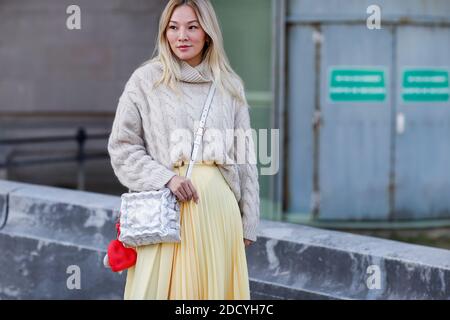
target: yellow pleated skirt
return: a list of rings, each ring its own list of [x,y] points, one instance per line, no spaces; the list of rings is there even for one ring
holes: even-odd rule
[[[125,300],[149,299],[154,300],[168,299],[181,300],[221,300],[250,299],[248,271],[243,235],[242,221],[238,204],[234,195],[218,168],[213,162],[196,163],[192,171],[191,180],[199,195],[198,205],[192,200],[185,202],[180,202],[180,209],[181,243],[163,243],[137,247],[137,261],[135,265],[127,270],[127,274],[124,295]],[[184,177],[188,166],[187,162],[173,171]]]

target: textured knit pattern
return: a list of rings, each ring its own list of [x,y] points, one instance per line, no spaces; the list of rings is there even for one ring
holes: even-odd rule
[[[147,191],[162,189],[175,174],[172,169],[189,161],[195,132],[198,126],[200,118],[212,79],[211,73],[205,61],[194,67],[181,60],[180,64],[181,76],[178,83],[182,93],[181,98],[166,85],[153,86],[162,74],[162,65],[158,62],[148,63],[138,68],[130,77],[120,98],[108,143],[108,150],[114,172],[120,182],[131,191]],[[260,207],[258,173],[255,161],[248,161],[256,158],[253,137],[249,134],[244,147],[233,138],[233,132],[251,130],[248,104],[240,102],[229,95],[223,95],[220,90],[216,90],[207,119],[202,143],[199,148],[196,162],[212,162],[216,164],[238,202],[242,218],[244,238],[256,241],[260,212]],[[244,89],[239,85],[242,94]]]

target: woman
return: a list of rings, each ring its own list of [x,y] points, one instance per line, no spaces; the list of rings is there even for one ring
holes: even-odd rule
[[[176,196],[180,203],[181,215],[181,243],[163,243],[138,247],[136,265],[128,269],[124,299],[250,299],[249,284],[245,247],[256,241],[256,231],[259,221],[259,188],[256,162],[247,159],[255,159],[248,107],[245,97],[242,81],[231,68],[225,54],[220,28],[212,6],[207,0],[170,0],[163,12],[160,21],[156,56],[138,68],[131,76],[120,99],[108,144],[112,167],[120,182],[132,191],[147,191],[168,187]],[[204,136],[190,180],[184,178],[191,154],[192,143],[208,91],[213,80],[217,87],[206,122]],[[232,139],[225,139],[231,131]]]

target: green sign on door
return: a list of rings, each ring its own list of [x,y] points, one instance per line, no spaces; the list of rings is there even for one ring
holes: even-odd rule
[[[403,71],[402,88],[402,97],[405,102],[444,102],[449,100],[449,74],[447,70],[433,69],[409,69]]]
[[[357,102],[384,101],[386,97],[385,71],[381,69],[349,68],[340,68],[335,67],[331,68],[329,88],[329,96],[332,102],[343,102],[347,101],[352,102]]]

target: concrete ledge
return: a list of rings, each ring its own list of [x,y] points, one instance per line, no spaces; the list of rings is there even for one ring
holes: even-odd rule
[[[0,212],[8,212],[8,221],[4,231],[18,235],[24,235],[53,240],[74,243],[99,249],[104,248],[115,235],[114,223],[118,216],[120,205],[119,197],[74,190],[20,183],[1,181],[0,186],[0,205]],[[7,196],[9,209],[5,209]]]
[[[450,299],[450,251],[446,250],[382,239],[279,222],[262,221],[258,241],[253,249],[248,252],[250,275],[254,280],[261,279],[271,284],[284,286],[293,292],[308,293],[312,298],[349,299]],[[368,270],[369,266],[379,271],[380,287],[369,289],[367,281],[375,274]]]
[[[119,197],[65,189],[5,181],[0,181],[0,226],[7,211],[8,219],[5,228],[0,231],[0,249],[3,253],[0,257],[0,299],[122,299],[126,273],[116,274],[103,267],[103,258],[109,241],[115,237],[114,224],[118,215]],[[70,266],[78,266],[80,274],[80,289],[68,289],[67,280],[71,275]]]
[[[68,243],[38,239],[31,237],[12,235],[0,233],[0,247],[3,252],[0,270],[0,299],[122,299],[126,273],[116,274],[103,268],[102,263],[104,252]],[[80,277],[79,289],[68,286],[66,282],[72,283],[70,278],[73,273],[70,266],[78,266]]]
[[[262,220],[257,242],[247,250],[251,292],[252,299],[450,299],[450,251],[340,232],[332,231],[292,224]],[[0,181],[0,226],[7,212],[8,218],[5,228],[0,231],[0,249],[3,253],[0,257],[0,299],[122,299],[126,273],[116,274],[103,267],[102,259],[109,241],[115,237],[114,223],[117,219],[120,197],[79,191],[5,181]],[[71,266],[79,266],[81,278],[81,289],[68,289],[67,282],[70,275],[67,270]],[[368,273],[368,266],[375,266],[380,286],[369,290],[367,279],[374,276]]]

